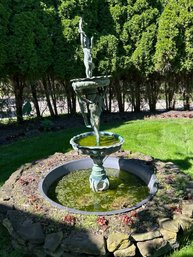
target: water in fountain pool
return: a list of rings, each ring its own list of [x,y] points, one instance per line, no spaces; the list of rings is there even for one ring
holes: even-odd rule
[[[76,141],[77,144],[81,146],[89,146],[87,147],[97,146],[96,140],[96,136],[94,135],[89,135],[85,137],[83,137],[81,138]],[[100,138],[100,142],[99,146],[109,146],[119,143],[120,141],[117,137],[110,135],[101,135]]]
[[[90,170],[80,170],[71,172],[60,179],[53,183],[49,190],[48,195],[51,199],[60,204],[67,207],[80,210],[87,211],[110,211],[120,209],[128,208],[132,206],[146,198],[149,194],[149,190],[147,186],[141,179],[136,176],[129,173],[123,170],[110,169],[106,169],[110,182],[110,188],[102,193],[94,192],[90,189],[89,182]]]

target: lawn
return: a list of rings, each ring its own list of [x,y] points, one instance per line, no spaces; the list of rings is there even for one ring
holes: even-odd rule
[[[135,152],[141,152],[147,155],[150,155],[163,161],[171,161],[175,163],[185,172],[189,174],[193,177],[193,123],[191,119],[167,119],[161,120],[153,119],[147,120],[139,120],[122,123],[102,124],[101,129],[119,134],[123,136],[125,140],[123,147],[123,149]],[[10,175],[14,171],[23,164],[44,158],[57,152],[61,152],[65,153],[71,149],[69,142],[71,137],[86,130],[77,129],[76,131],[71,129],[67,129],[59,132],[47,132],[37,137],[20,140],[11,144],[0,146],[0,185],[2,185]],[[5,231],[0,225],[0,246],[0,257],[22,257],[21,253],[18,253],[14,251],[9,247],[10,239]],[[175,252],[170,257],[189,257],[193,256],[193,242],[187,239],[186,244],[182,249]]]

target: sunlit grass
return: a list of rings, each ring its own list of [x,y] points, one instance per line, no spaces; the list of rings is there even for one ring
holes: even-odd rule
[[[151,155],[155,158],[158,158],[164,161],[171,161],[179,165],[181,169],[193,175],[193,124],[192,120],[188,119],[177,119],[173,120],[140,120],[128,122],[121,126],[112,128],[110,131],[117,133],[123,136],[125,140],[123,147],[124,149],[133,151],[134,152],[141,152],[147,155]]]

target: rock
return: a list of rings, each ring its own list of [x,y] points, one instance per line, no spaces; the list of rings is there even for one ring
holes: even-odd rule
[[[193,226],[193,219],[190,218],[185,215],[181,214],[174,214],[173,217],[174,220],[178,222],[179,225],[183,230],[187,230]]]
[[[13,248],[18,250],[22,250],[23,253],[26,253],[27,252],[27,248],[26,248],[22,245],[20,243],[19,244],[17,240],[13,239],[11,242],[11,244]]]
[[[60,231],[60,232],[49,234],[46,236],[45,241],[44,248],[48,254],[51,253],[55,252],[58,247],[60,244],[62,240],[63,236],[63,232]]]
[[[4,227],[8,230],[8,231],[11,236],[14,232],[14,230],[12,224],[8,218],[6,218],[2,221],[4,222],[2,223]]]
[[[182,214],[185,215],[190,218],[193,217],[193,201],[189,200],[190,201],[182,201],[182,206],[181,204],[182,210]]]
[[[78,257],[78,255],[76,255],[69,253],[65,253],[61,256],[64,257]],[[79,256],[80,256],[80,255],[79,254]],[[88,255],[87,254],[87,256],[88,256]]]
[[[148,232],[144,233],[136,234],[131,234],[131,238],[135,241],[139,242],[144,241],[150,240],[156,238],[158,238],[162,236],[160,232],[157,230]]]
[[[48,257],[48,256],[45,252],[42,246],[38,246],[35,244],[36,245],[29,243],[28,246],[28,253],[29,255],[26,256],[33,257],[33,256],[36,257]],[[30,254],[32,254],[33,252],[33,255]]]
[[[65,253],[64,255],[64,249],[65,251],[64,247],[58,247],[55,252],[51,253],[53,252],[48,253],[48,256],[51,257],[59,257],[66,256],[67,255],[68,257],[68,253]]]
[[[172,245],[176,243],[177,239],[177,233],[175,232],[169,231],[164,229],[160,229],[160,231],[165,241],[167,241]]]
[[[131,245],[131,241],[130,243],[128,234],[118,233],[114,233],[110,234],[107,240],[107,248],[109,252],[113,252],[118,249],[124,249]]]
[[[173,248],[165,241],[161,238],[157,238],[155,239],[143,242],[139,242],[138,241],[137,246],[140,252],[143,257],[156,257],[161,256],[166,253]]]
[[[14,243],[19,245],[22,246],[26,246],[26,241],[19,236],[15,231],[13,227],[11,221],[10,223],[9,219],[5,218],[3,221],[3,223],[2,223],[4,226],[8,231],[11,236],[14,240],[13,241]]]
[[[114,256],[117,257],[130,257],[135,256],[136,250],[136,246],[133,244],[129,246],[129,247],[125,249],[117,250],[114,252]]]
[[[20,226],[18,230],[16,231],[24,240],[29,241],[34,244],[41,244],[43,243],[45,238],[42,227],[40,223],[36,223],[30,224],[27,223]]]
[[[105,252],[104,239],[102,235],[96,235],[92,233],[86,232],[88,233],[82,232],[73,232],[68,238],[64,239],[62,243],[62,247],[64,247],[65,251],[70,252],[90,254],[97,255],[105,255],[106,251]]]
[[[20,229],[18,228],[23,224],[24,220],[24,219],[20,212],[16,210],[10,210],[8,211],[7,212],[7,217],[11,223],[11,226],[12,224],[14,230]]]
[[[164,219],[159,219],[158,221],[160,225],[160,227],[164,229],[172,232],[176,232],[176,233],[178,232],[180,227],[177,221],[176,220],[172,220],[168,218],[162,218]]]

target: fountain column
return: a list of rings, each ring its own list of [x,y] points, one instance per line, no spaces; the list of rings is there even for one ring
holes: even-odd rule
[[[91,174],[89,179],[90,183],[90,188],[94,191],[96,192],[101,191],[107,190],[109,187],[109,180],[106,174],[106,172],[103,165],[103,161],[104,157],[100,156],[95,156],[97,157],[91,156],[90,156],[93,161],[93,165]]]

